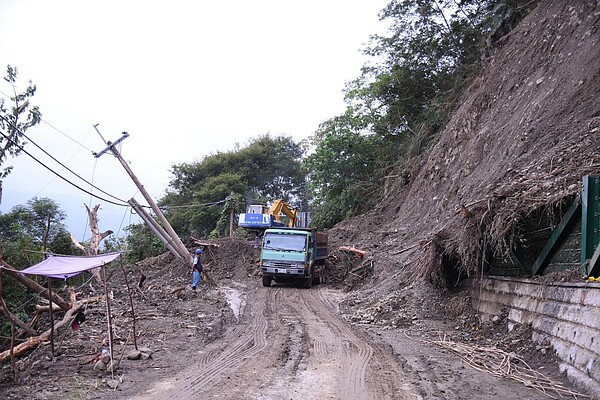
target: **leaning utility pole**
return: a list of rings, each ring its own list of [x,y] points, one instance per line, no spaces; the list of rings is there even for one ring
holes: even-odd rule
[[[123,132],[121,137],[115,142],[106,142],[97,128],[98,124],[97,123],[94,127],[107,146],[106,148],[99,153],[94,154],[95,158],[98,158],[108,151],[112,152],[122,165],[142,194],[158,218],[171,239],[170,243],[172,246],[171,251],[175,250],[175,254],[185,259],[191,265],[193,261],[192,257],[182,242],[152,198],[147,192],[144,187],[140,182],[115,146],[130,136],[127,132]]]
[[[131,206],[148,226],[153,233],[160,239],[170,252],[177,256],[180,254],[176,249],[176,246],[173,242],[173,240],[170,236],[159,223],[152,218],[136,200],[132,198],[128,202]]]

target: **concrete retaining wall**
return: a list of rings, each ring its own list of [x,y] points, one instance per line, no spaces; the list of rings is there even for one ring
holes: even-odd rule
[[[542,343],[549,343],[563,362],[560,366],[562,372],[566,372],[569,378],[585,389],[596,398],[600,398],[600,283],[579,283],[543,284],[534,280],[498,277],[480,280],[470,279],[465,285],[471,294],[472,303],[475,309],[480,311],[484,320],[500,314],[502,309],[508,310],[509,330],[515,324],[530,324],[534,330],[533,340]]]

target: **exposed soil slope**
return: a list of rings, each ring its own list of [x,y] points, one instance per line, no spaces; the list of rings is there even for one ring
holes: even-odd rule
[[[386,265],[412,260],[428,251],[433,256],[422,258],[417,264],[426,269],[435,267],[431,260],[442,255],[468,270],[477,270],[484,250],[488,246],[498,256],[505,255],[522,220],[533,211],[558,205],[578,192],[584,175],[600,174],[600,103],[597,98],[600,91],[600,7],[596,1],[579,2],[557,1],[542,1],[522,23],[499,42],[495,51],[486,62],[485,69],[467,93],[463,104],[457,111],[424,161],[414,166],[408,186],[398,181],[395,196],[390,196],[372,213],[340,224],[332,230],[332,237],[345,243],[349,241],[363,248],[386,254]],[[416,244],[423,241],[414,251],[394,255],[401,249]]]

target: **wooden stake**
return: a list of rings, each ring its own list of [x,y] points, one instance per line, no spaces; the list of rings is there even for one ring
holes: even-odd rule
[[[11,346],[10,353],[11,363],[13,371],[14,377],[14,383],[18,383],[19,378],[18,373],[18,369],[16,366],[15,353],[14,355],[15,338],[16,332],[14,323],[12,323],[11,326]]]
[[[119,258],[120,262],[120,267],[124,275],[125,280],[127,288],[132,318],[133,338],[134,348],[138,351],[137,344],[136,321],[136,315],[135,317],[134,307],[130,285],[129,286],[127,274],[123,266],[122,258],[122,254]]]
[[[115,367],[113,363],[113,351],[112,340],[113,336],[112,327],[112,320],[111,315],[110,302],[108,294],[108,290],[107,286],[105,266],[102,266],[101,268],[104,285],[105,298],[106,302],[107,316],[108,332],[108,341],[110,358],[111,366],[111,375],[114,379],[114,371]]]
[[[49,309],[50,321],[50,340],[51,348],[52,360],[54,360],[54,354],[55,356],[54,347],[54,325],[53,312],[53,308],[51,305]],[[48,291],[50,299],[52,297],[51,282],[52,278],[48,277]]]

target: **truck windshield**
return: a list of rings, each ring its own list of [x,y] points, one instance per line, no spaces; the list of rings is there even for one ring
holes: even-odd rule
[[[290,234],[271,234],[265,234],[263,248],[275,250],[303,251],[305,251],[306,241],[306,236],[302,235]]]

